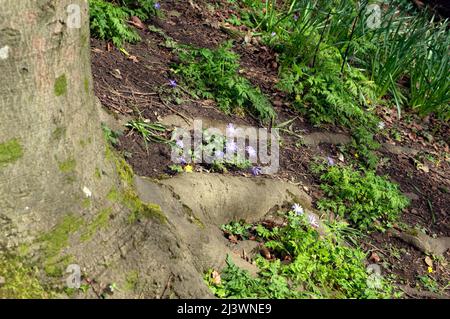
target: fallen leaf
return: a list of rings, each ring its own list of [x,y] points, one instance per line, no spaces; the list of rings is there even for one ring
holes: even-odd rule
[[[130,60],[134,62],[135,63],[139,63],[139,61],[137,57],[133,55],[129,55],[131,56],[128,56],[128,60]]]
[[[433,263],[432,259],[428,256],[426,256],[424,260],[427,266],[432,267],[433,267]]]
[[[123,79],[121,75],[121,73],[119,69],[115,69],[111,72],[111,76],[112,75],[117,79],[123,80],[121,79]]]
[[[429,173],[429,167],[427,165],[420,163],[417,164],[417,169],[420,170],[421,170],[426,173]]]
[[[212,279],[212,283],[216,285],[220,285],[221,283],[221,278],[220,274],[216,271],[214,270],[211,275]]]
[[[265,258],[269,260],[271,259],[271,255],[269,249],[264,246],[262,246],[260,250],[261,255]]]
[[[236,236],[232,235],[231,234],[228,238],[229,241],[235,244],[239,243],[238,242],[238,240]]]
[[[370,260],[376,263],[378,263],[382,260],[381,259],[377,253],[376,252],[372,252],[372,253],[369,259]]]
[[[129,23],[139,29],[145,29],[146,26],[145,25],[137,16],[133,16],[130,21],[128,21]]]
[[[93,48],[91,51],[95,53],[103,53],[103,50],[97,48]]]

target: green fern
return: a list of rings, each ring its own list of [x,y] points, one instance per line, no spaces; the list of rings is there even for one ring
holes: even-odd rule
[[[122,47],[125,42],[134,43],[142,40],[136,30],[131,27],[127,23],[131,16],[136,16],[143,20],[148,19],[151,15],[156,14],[153,0],[138,0],[140,1],[123,0],[118,4],[109,2],[102,0],[89,0],[90,10],[90,27],[92,35],[97,38],[104,40],[112,41],[115,46]]]
[[[177,73],[181,75],[191,90],[193,94],[199,97],[209,99],[213,99],[217,101],[221,110],[226,113],[230,113],[237,108],[242,108],[247,110],[262,119],[265,120],[275,117],[275,113],[271,104],[259,88],[255,87],[245,78],[239,75],[239,56],[231,50],[232,42],[228,42],[215,50],[205,49],[188,49],[181,52],[180,55],[181,63],[175,67]]]

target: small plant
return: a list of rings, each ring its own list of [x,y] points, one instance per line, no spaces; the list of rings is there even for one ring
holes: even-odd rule
[[[135,43],[141,40],[139,35],[127,22],[132,16],[136,16],[143,20],[147,19],[151,16],[156,14],[157,9],[153,0],[120,0],[116,1],[96,0],[89,0],[90,12],[90,27],[93,36],[103,40],[112,41],[115,46],[122,47],[125,42]]]
[[[434,278],[429,275],[422,275],[424,276],[419,276],[417,277],[421,285],[426,289],[431,292],[438,293],[440,289],[438,284]]]
[[[275,113],[272,106],[260,89],[255,87],[246,79],[239,75],[239,59],[237,54],[231,51],[232,42],[227,42],[216,50],[204,49],[193,49],[181,50],[180,55],[181,63],[175,67],[177,73],[182,76],[194,95],[203,98],[216,100],[218,102],[220,109],[226,113],[230,113],[239,109],[244,109],[264,120],[270,119],[274,117]]]
[[[134,120],[130,120],[125,126],[136,132],[143,137],[146,146],[148,142],[163,143],[171,143],[164,135],[167,131],[167,127],[160,123],[152,123],[148,121],[142,119],[138,119]]]
[[[217,172],[226,172],[230,169],[237,170],[245,170],[250,168],[251,164],[250,160],[238,153],[239,147],[233,140],[228,141],[222,134],[209,134],[207,130],[204,130],[203,135],[203,143],[193,150],[189,150],[188,158],[184,158],[184,142],[181,140],[172,139],[171,143],[173,150],[179,157],[179,161],[183,166],[193,161],[202,161],[207,155],[210,163],[204,165]],[[256,155],[256,151],[252,147],[247,147],[246,152],[249,158]],[[176,166],[183,167],[179,165],[174,165],[172,171],[177,172]],[[233,127],[230,123],[229,128]]]
[[[249,229],[253,226],[250,224],[248,224],[243,221],[235,221],[233,222],[228,223],[230,224],[223,225],[221,226],[221,230],[230,235],[233,235],[239,238],[243,239],[247,239],[249,235]]]
[[[101,125],[104,135],[104,136],[107,141],[108,142],[115,146],[119,144],[120,143],[119,139],[122,134],[121,132],[118,132],[110,129],[106,124],[102,123],[102,125]]]
[[[409,203],[408,199],[400,193],[397,185],[389,181],[386,177],[378,176],[372,171],[359,172],[351,167],[340,167],[336,165],[327,167],[319,164],[313,167],[313,171],[321,174],[320,179],[322,181],[321,188],[324,191],[326,198],[319,200],[317,205],[320,210],[331,211],[340,216],[346,218],[359,229],[365,231],[377,228],[382,230],[396,220],[401,212]]]

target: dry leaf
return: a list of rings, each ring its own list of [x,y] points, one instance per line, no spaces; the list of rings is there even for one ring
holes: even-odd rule
[[[212,279],[212,283],[216,285],[220,285],[221,283],[221,278],[220,274],[216,271],[214,270],[211,275]]]
[[[128,59],[133,61],[135,63],[139,63],[139,61],[137,57],[133,55],[129,55],[131,56],[128,56]]]
[[[377,263],[378,263],[382,260],[381,259],[377,253],[376,252],[372,252],[372,253],[369,259],[374,262]]]
[[[229,241],[235,244],[239,243],[238,242],[238,240],[236,236],[232,235],[231,234],[228,238]]]
[[[271,259],[271,255],[269,249],[264,246],[262,246],[260,250],[261,255],[265,258],[269,260]]]
[[[426,173],[429,173],[429,168],[428,166],[421,163],[418,163],[417,165],[417,169],[420,170],[421,170]]]
[[[432,259],[428,256],[426,256],[424,260],[427,266],[432,267],[433,267],[433,263]]]
[[[134,16],[132,18],[131,16],[131,21],[128,21],[129,23],[139,29],[145,29],[146,26],[145,25],[138,17]]]

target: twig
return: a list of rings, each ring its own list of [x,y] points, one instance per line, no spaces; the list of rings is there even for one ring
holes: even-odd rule
[[[167,290],[168,289],[169,289],[171,281],[173,277],[173,274],[172,273],[170,274],[165,287],[158,299],[162,299],[164,295]]]

